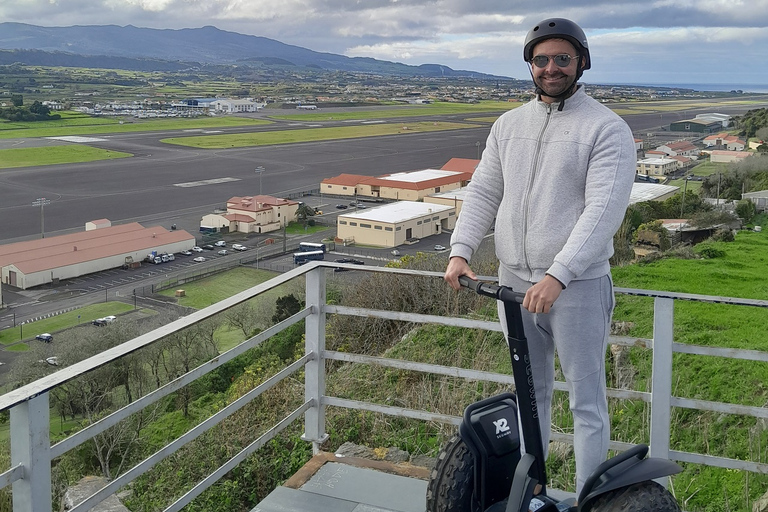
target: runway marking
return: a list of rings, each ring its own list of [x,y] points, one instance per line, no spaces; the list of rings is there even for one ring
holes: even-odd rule
[[[361,124],[378,124],[385,123],[388,121],[382,120],[374,120],[372,121],[362,121]]]
[[[205,180],[191,182],[181,183],[174,184],[174,186],[185,188],[201,186],[210,185],[229,182],[236,181],[240,181],[240,178],[224,177],[226,178],[221,178]]]
[[[107,139],[101,138],[92,137],[74,136],[55,136],[51,137],[45,137],[46,139],[55,140],[59,140],[68,142],[79,143],[98,142],[102,142],[107,141]]]

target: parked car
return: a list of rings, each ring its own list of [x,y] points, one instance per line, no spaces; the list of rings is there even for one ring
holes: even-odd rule
[[[336,207],[336,209],[346,209],[349,207],[346,205],[342,204],[338,204],[334,207]]]
[[[107,324],[107,321],[103,318],[97,318],[92,321],[92,324],[96,326],[103,326]]]
[[[193,252],[203,252],[203,250],[202,248],[198,246],[194,246],[191,250]]]
[[[247,247],[243,245],[239,244],[233,244],[232,247],[233,250],[242,251],[248,250],[247,249]]]
[[[214,245],[210,244],[206,244],[202,246],[203,249],[208,250],[213,250],[215,249]]]
[[[401,254],[399,250],[395,249],[394,248],[391,252],[392,255],[395,256],[400,256]]]
[[[192,254],[193,253],[189,250],[184,250],[179,253],[186,256],[187,256]]]
[[[356,259],[350,259],[350,263],[358,265],[364,265],[365,263],[364,261]]]
[[[213,244],[217,247],[226,247],[226,242],[221,240],[216,242]]]
[[[340,258],[333,260],[338,263],[350,263],[354,260],[351,258]]]
[[[114,322],[117,318],[117,317],[113,315],[110,315],[102,318],[108,323]]]
[[[45,341],[43,342],[49,343],[51,342],[53,338],[52,334],[48,333],[42,333],[44,334],[40,334],[35,337],[36,340]]]
[[[437,251],[442,251],[446,249],[446,247],[442,245],[438,244],[434,246],[434,250]]]
[[[206,261],[206,258],[201,256],[198,256],[193,259],[194,262],[198,262],[198,263]]]
[[[228,253],[229,252],[225,249],[224,249],[217,251],[217,254],[222,255],[227,255]]]
[[[57,356],[53,356],[45,359],[45,362],[49,364],[49,365],[58,366],[58,358]]]

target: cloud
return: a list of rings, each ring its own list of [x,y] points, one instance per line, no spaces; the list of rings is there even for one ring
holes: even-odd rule
[[[114,24],[173,29],[214,25],[221,29],[262,36],[320,51],[398,61],[410,64],[437,63],[460,69],[527,78],[529,73],[519,54],[527,30],[541,19],[554,16],[570,18],[582,25],[589,38],[596,65],[584,78],[602,80],[612,76],[633,77],[658,76],[660,81],[687,81],[687,76],[728,78],[725,67],[716,63],[723,60],[734,63],[736,54],[753,63],[768,41],[768,0],[536,0],[285,0],[83,0],[18,0],[0,2],[0,20],[60,26],[80,24]],[[768,73],[753,65],[731,71],[729,80],[738,81],[747,78],[768,84]]]

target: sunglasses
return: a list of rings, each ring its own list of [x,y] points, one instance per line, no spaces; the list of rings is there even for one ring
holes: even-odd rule
[[[554,62],[557,67],[563,68],[568,67],[573,59],[576,59],[580,56],[571,56],[567,54],[561,54],[552,56],[544,55],[538,55],[533,57],[530,62],[534,65],[539,68],[544,68],[549,64],[550,59]]]

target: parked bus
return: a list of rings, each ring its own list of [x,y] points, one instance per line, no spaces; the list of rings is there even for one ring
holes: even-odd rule
[[[322,251],[323,253],[327,252],[326,244],[322,243],[304,242],[299,242],[299,249],[301,252],[305,252]]]
[[[299,265],[311,260],[324,260],[324,251],[308,251],[306,252],[293,253],[294,264]]]

